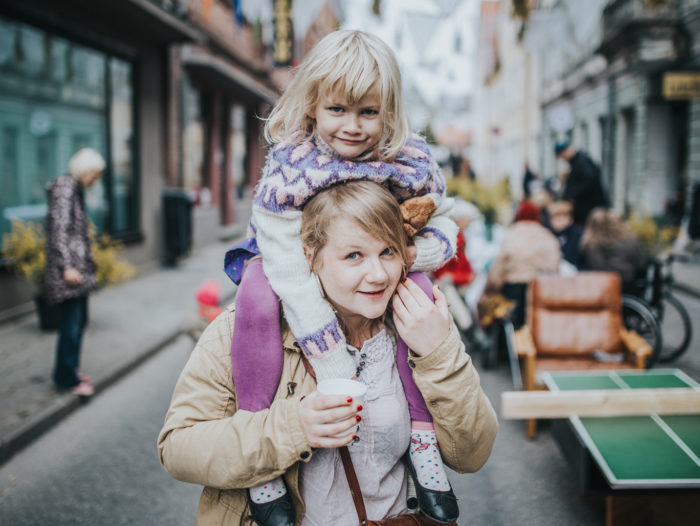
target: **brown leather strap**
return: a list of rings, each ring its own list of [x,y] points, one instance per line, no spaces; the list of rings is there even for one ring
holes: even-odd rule
[[[339,450],[345,473],[349,486],[355,507],[360,521],[360,525],[363,526],[367,524],[367,515],[358,480],[354,468],[347,445],[339,448]]]

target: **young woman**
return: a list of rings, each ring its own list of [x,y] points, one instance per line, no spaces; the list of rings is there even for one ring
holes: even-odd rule
[[[358,520],[337,448],[348,444],[370,519],[387,518],[406,512],[407,470],[401,460],[409,446],[429,453],[425,465],[440,455],[455,472],[476,472],[489,457],[498,427],[495,412],[479,385],[479,378],[450,318],[444,296],[435,288],[435,304],[413,281],[405,279],[406,239],[398,203],[386,189],[372,182],[352,182],[331,187],[317,194],[303,209],[301,236],[308,267],[318,280],[323,294],[333,308],[346,335],[351,357],[368,389],[361,407],[348,397],[320,395],[302,363],[300,348],[283,320],[283,371],[270,408],[255,412],[240,410],[232,378],[229,350],[234,328],[234,309],[230,307],[204,332],[178,382],[158,443],[161,463],[176,479],[205,485],[198,511],[198,524],[250,524],[245,489],[282,476],[296,512],[293,524],[355,526]],[[430,408],[439,445],[412,443],[407,398],[398,375],[396,352],[399,335],[411,349],[408,361],[417,385]],[[351,430],[360,423],[359,431],[339,438],[333,435]],[[435,498],[435,493],[423,494],[421,502]]]

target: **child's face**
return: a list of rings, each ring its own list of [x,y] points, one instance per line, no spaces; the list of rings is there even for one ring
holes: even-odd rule
[[[344,158],[352,159],[361,155],[377,145],[382,135],[383,126],[379,116],[380,106],[380,100],[375,88],[371,89],[355,104],[348,104],[342,96],[338,94],[330,93],[323,95],[311,116],[316,122],[317,131],[321,138],[336,152]]]

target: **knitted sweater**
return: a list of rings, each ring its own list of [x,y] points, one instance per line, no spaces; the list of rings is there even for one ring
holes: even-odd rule
[[[452,202],[445,197],[445,182],[424,141],[415,135],[407,142],[393,163],[370,161],[358,162],[341,158],[326,145],[310,139],[300,144],[281,144],[274,146],[270,152],[254,199],[251,224],[259,250],[263,257],[263,269],[273,289],[281,301],[285,317],[303,352],[311,359],[318,378],[353,377],[356,367],[346,351],[345,339],[331,305],[323,298],[318,281],[310,272],[300,238],[302,206],[320,190],[337,183],[353,180],[369,180],[385,185],[400,202],[410,197],[430,195],[438,206],[428,223],[414,238],[418,256],[411,270],[429,271],[440,267],[455,254],[457,227],[448,215]]]

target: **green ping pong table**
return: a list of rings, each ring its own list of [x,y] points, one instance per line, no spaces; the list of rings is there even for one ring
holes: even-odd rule
[[[649,519],[645,524],[683,524],[690,515],[694,524],[699,524],[700,492],[700,410],[698,414],[601,417],[574,417],[552,421],[552,433],[566,459],[575,472],[580,486],[586,494],[607,497],[607,524],[618,523],[620,515],[629,517],[631,509],[640,515],[657,513],[657,521]],[[610,389],[689,388],[697,389],[700,385],[677,368],[640,371],[607,371],[542,373],[542,379],[550,391]],[[652,506],[651,496],[659,496],[666,504],[666,508]],[[640,508],[640,501],[648,504]],[[619,502],[628,502],[627,508]]]

